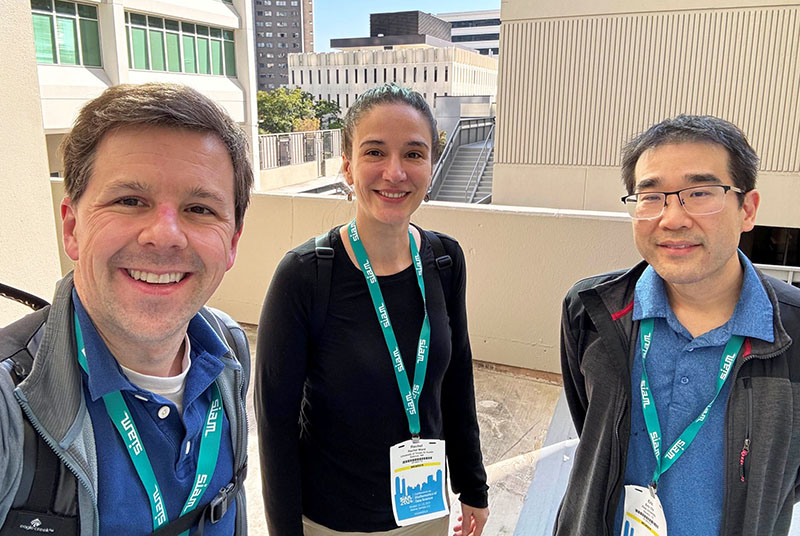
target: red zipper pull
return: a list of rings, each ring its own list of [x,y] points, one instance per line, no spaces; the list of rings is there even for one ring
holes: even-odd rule
[[[744,440],[744,444],[740,454],[740,481],[745,482],[744,462],[746,457],[749,453],[750,449],[750,440],[751,439],[747,438]]]

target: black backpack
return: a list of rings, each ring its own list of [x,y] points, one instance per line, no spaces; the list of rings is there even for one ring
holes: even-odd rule
[[[334,250],[331,246],[329,231],[301,245],[298,251],[313,246],[317,259],[317,281],[311,316],[311,333],[314,340],[318,340],[322,330],[327,312],[330,295]],[[440,238],[436,232],[416,228],[425,235],[432,247],[434,254],[435,262],[444,293],[446,303],[449,310],[452,299],[450,295],[452,287],[451,278],[452,273],[450,269],[453,263],[452,259],[446,251]]]
[[[74,474],[64,465],[24,415],[23,471],[21,483],[4,523],[0,528],[0,536],[25,536],[44,531],[55,536],[78,536],[80,529],[78,514],[77,480]],[[0,339],[0,369],[7,370],[15,385],[25,379],[32,369],[34,357],[28,350],[30,341],[39,335],[49,313],[49,304],[40,298],[0,283],[0,295],[31,307],[36,311],[19,321],[18,337]],[[222,488],[205,508],[194,510],[152,532],[159,536],[176,536],[197,525],[197,535],[202,535],[205,519],[214,523],[223,517],[230,501],[242,487],[246,472],[246,463],[229,484]],[[200,313],[237,356],[246,355],[245,359],[239,358],[246,382],[249,381],[249,347],[243,330],[225,313],[204,307]]]

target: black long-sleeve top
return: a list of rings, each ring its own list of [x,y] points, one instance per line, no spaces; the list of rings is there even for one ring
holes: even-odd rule
[[[256,405],[265,507],[271,536],[302,536],[302,515],[337,531],[375,532],[396,529],[391,508],[389,447],[410,438],[408,423],[389,354],[362,272],[350,261],[336,227],[329,232],[334,253],[329,305],[325,322],[317,341],[312,338],[311,315],[317,280],[313,240],[287,253],[276,270],[264,304],[258,330],[256,374]],[[419,403],[421,437],[445,439],[452,486],[462,502],[477,508],[487,506],[486,476],[481,457],[465,302],[465,265],[463,252],[456,241],[441,234],[443,245],[453,260],[448,312],[432,249],[422,232],[423,270],[431,334],[428,368]],[[378,278],[407,372],[413,376],[418,339],[423,319],[423,302],[412,265],[399,273]]]

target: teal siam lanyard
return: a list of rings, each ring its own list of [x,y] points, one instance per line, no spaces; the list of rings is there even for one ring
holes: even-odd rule
[[[361,270],[366,280],[370,294],[392,362],[412,436],[418,437],[420,432],[420,421],[418,411],[418,401],[424,383],[429,352],[430,324],[427,309],[421,258],[413,236],[409,230],[410,248],[423,301],[424,318],[419,337],[413,383],[413,389],[410,385],[409,381],[378,281],[375,275],[363,244],[359,237],[355,219],[347,226],[350,242]]]
[[[154,530],[167,523],[168,519],[161,492],[150,461],[128,407],[120,391],[115,391],[102,396],[108,414],[125,444],[128,453],[150,501]],[[212,386],[212,400],[207,413],[199,450],[199,458],[193,486],[188,498],[181,512],[181,516],[193,510],[204,493],[210,482],[216,467],[220,446],[222,431],[222,401],[218,386],[215,382]],[[89,374],[86,359],[86,352],[79,321],[76,313],[74,318],[79,363],[85,372]],[[188,536],[188,529],[180,536]]]
[[[654,318],[647,318],[640,321],[640,337],[642,360],[641,398],[645,422],[656,461],[656,466],[653,478],[653,488],[657,487],[660,476],[667,471],[695,439],[719,394],[731,370],[733,364],[744,342],[744,337],[734,335],[730,338],[725,347],[721,358],[716,391],[715,395],[696,419],[690,423],[665,453],[661,456],[661,448],[662,434],[656,408],[650,389],[646,371],[646,362],[647,354],[651,344],[654,328]]]

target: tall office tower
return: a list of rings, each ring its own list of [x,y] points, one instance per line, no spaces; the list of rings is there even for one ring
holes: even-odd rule
[[[254,17],[256,74],[258,91],[267,91],[288,85],[288,53],[313,52],[313,0],[253,0]]]
[[[440,19],[451,23],[451,41],[458,44],[475,50],[485,55],[499,55],[500,19],[500,10],[485,10],[481,11],[443,13],[435,15]]]

